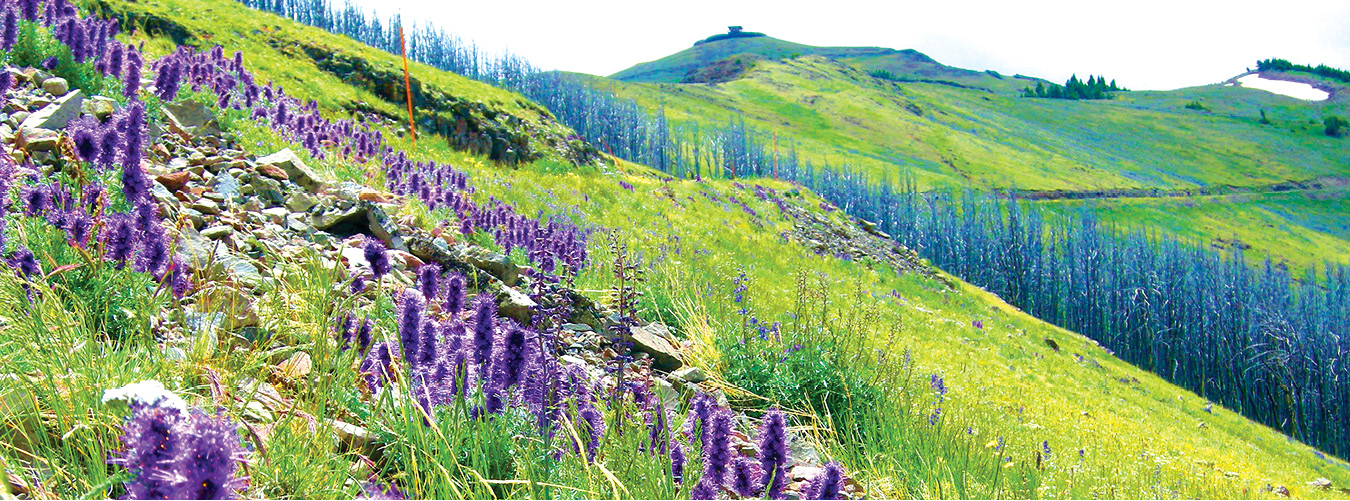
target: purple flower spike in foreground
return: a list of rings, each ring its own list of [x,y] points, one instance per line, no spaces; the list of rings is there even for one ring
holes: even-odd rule
[[[486,294],[480,294],[477,300],[476,315],[476,325],[474,331],[474,363],[481,368],[486,367],[491,354],[495,325],[496,305],[494,300]]]
[[[420,292],[414,289],[406,289],[403,293],[400,306],[399,321],[400,337],[405,361],[412,365],[418,350],[417,346],[422,335],[423,316],[425,311],[425,301]]]
[[[244,479],[235,477],[234,473],[237,465],[244,459],[245,451],[241,445],[237,426],[221,415],[214,418],[196,411],[182,431],[182,454],[176,459],[174,467],[181,481],[169,499],[231,499],[236,491],[245,485]]]
[[[753,459],[741,456],[735,459],[732,466],[732,473],[731,490],[744,499],[757,496],[762,488],[762,484],[760,481],[762,474]]]
[[[814,478],[810,482],[803,490],[803,499],[826,500],[838,500],[840,492],[846,478],[842,466],[836,461],[831,461],[825,465],[824,470]]]
[[[779,408],[775,407],[765,414],[758,436],[758,446],[760,467],[763,471],[762,483],[767,488],[766,497],[772,499],[782,499],[782,489],[788,484],[785,479],[789,462],[789,448],[785,416]]]
[[[464,309],[465,281],[463,276],[455,272],[451,272],[447,287],[446,297],[443,310],[446,314],[455,315]]]
[[[44,60],[41,64],[42,68],[48,71],[55,69],[59,62],[57,57],[53,56]]]
[[[670,455],[672,468],[672,478],[677,485],[683,485],[684,469],[687,459],[683,443],[676,441],[672,441],[671,451]]]
[[[441,268],[438,264],[430,263],[424,265],[418,269],[418,279],[421,291],[428,301],[435,299],[438,295],[439,291],[438,287],[439,283]]]
[[[364,253],[364,257],[370,265],[374,276],[376,280],[380,279],[391,271],[392,267],[390,263],[386,248],[380,240],[370,237],[366,237],[363,248]]]

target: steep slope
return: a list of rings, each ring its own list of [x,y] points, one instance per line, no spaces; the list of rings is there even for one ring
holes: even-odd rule
[[[325,31],[272,16],[259,17],[257,12],[231,0],[206,0],[189,4],[163,0],[128,2],[101,0],[91,5],[96,13],[118,19],[125,32],[158,37],[146,50],[151,56],[162,56],[179,46],[208,47],[230,37],[230,50],[243,51],[278,86],[305,100],[317,100],[326,109],[344,113],[365,113],[394,124],[407,123],[402,63],[397,57]],[[548,111],[517,94],[413,62],[411,84],[419,130],[443,135],[458,149],[468,150],[508,164],[521,163],[543,158],[581,164],[592,162],[596,151],[585,142],[573,142],[576,133],[558,123]]]
[[[712,378],[702,382],[650,373],[640,356],[633,377],[652,383],[651,392],[688,410],[683,396],[656,383],[673,380],[682,392],[718,391],[743,410],[761,409],[767,399],[795,410],[796,456],[839,460],[871,497],[1330,497],[1344,494],[1306,483],[1322,476],[1338,487],[1350,484],[1350,467],[1116,359],[1092,341],[1028,317],[982,291],[923,266],[817,196],[789,183],[673,180],[642,167],[606,159],[600,166],[576,168],[539,158],[510,171],[437,135],[412,143],[389,133],[390,145],[418,161],[434,161],[469,175],[476,204],[505,199],[515,211],[592,230],[589,259],[573,287],[601,306],[640,269],[638,316],[671,324],[687,360]],[[543,498],[557,496],[664,498],[688,495],[689,486],[674,485],[641,417],[607,435],[595,462],[540,441],[531,415],[514,414],[497,420],[470,420],[450,408],[426,417],[412,398],[375,398],[360,391],[352,353],[340,353],[332,331],[348,308],[373,315],[378,338],[399,342],[394,295],[413,282],[415,262],[397,253],[399,269],[365,294],[348,294],[351,274],[369,271],[346,243],[297,224],[330,211],[340,190],[319,190],[320,203],[306,209],[304,187],[262,181],[264,175],[300,179],[294,163],[280,174],[259,158],[286,146],[300,152],[321,181],[367,183],[340,192],[386,210],[400,232],[450,235],[465,213],[428,205],[382,161],[358,163],[327,144],[321,160],[286,131],[212,106],[214,100],[188,96],[221,117],[222,137],[238,139],[240,170],[255,180],[250,202],[265,198],[259,187],[285,186],[286,208],[234,202],[205,184],[207,170],[230,172],[198,154],[211,135],[172,131],[162,137],[174,149],[150,158],[161,206],[195,226],[191,208],[218,240],[259,248],[248,256],[267,270],[252,326],[197,337],[175,302],[137,313],[147,326],[121,343],[92,328],[91,314],[58,300],[69,296],[57,286],[0,274],[5,304],[31,306],[0,311],[0,373],[23,382],[3,389],[0,464],[23,473],[4,480],[34,497],[112,496],[127,472],[106,463],[116,445],[120,416],[101,404],[99,390],[150,377],[163,379],[195,406],[215,408],[248,425],[253,497],[352,497],[373,474],[416,497]],[[305,81],[304,71],[320,72],[308,51],[276,51],[244,63],[262,79]],[[41,260],[78,260],[60,232],[39,217],[7,216],[33,230],[21,235],[69,252]],[[612,348],[591,332],[566,349],[600,372]],[[535,257],[508,250],[468,264],[484,270],[536,267]],[[217,228],[266,226],[281,214],[287,245],[273,249],[264,237]],[[472,248],[504,251],[501,236],[482,232],[441,238]],[[822,379],[839,399],[845,406],[815,409],[800,400]],[[202,24],[195,35],[234,50],[255,43]],[[366,91],[349,81],[325,80],[322,87],[295,92],[357,97]],[[343,99],[319,101],[325,115],[346,115]],[[185,3],[167,4],[166,16],[191,16]],[[794,489],[812,472],[792,470]],[[684,412],[676,412],[668,429],[680,430]],[[188,183],[171,192],[163,183],[186,178]],[[285,21],[264,17],[286,31],[300,29]],[[613,415],[642,409],[623,401]],[[190,305],[214,314],[200,295]],[[421,78],[451,78],[419,68]],[[144,275],[127,290],[147,290]]]
[[[1303,277],[1309,272],[1323,272],[1326,264],[1350,265],[1350,192],[1343,187],[1315,190],[1191,197],[1129,198],[1082,201],[1045,201],[1044,205],[1066,215],[1071,215],[1082,209],[1095,211],[1103,221],[1125,230],[1144,230],[1177,236],[1229,252],[1238,248],[1254,263],[1259,264],[1269,255],[1275,266],[1288,268],[1294,277]]]

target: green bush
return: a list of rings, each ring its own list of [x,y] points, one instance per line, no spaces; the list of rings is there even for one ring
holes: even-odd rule
[[[92,61],[76,63],[69,48],[55,39],[50,30],[35,23],[21,20],[18,24],[19,34],[16,43],[8,53],[0,53],[0,60],[9,65],[19,67],[41,67],[43,62],[51,57],[56,57],[59,64],[50,72],[67,80],[72,88],[82,89],[86,94],[94,95],[102,92],[106,83],[115,79],[106,78],[96,70]]]
[[[1346,129],[1350,127],[1350,123],[1344,118],[1337,116],[1329,116],[1324,119],[1325,133],[1327,136],[1334,137],[1341,137],[1346,134]]]

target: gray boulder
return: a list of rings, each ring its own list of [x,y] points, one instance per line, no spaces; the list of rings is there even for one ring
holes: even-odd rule
[[[309,167],[291,150],[288,148],[256,160],[257,165],[271,165],[281,168],[287,175],[288,179],[310,192],[319,192],[325,185],[315,172]]]
[[[81,112],[84,99],[80,89],[75,89],[54,102],[33,113],[23,120],[19,129],[32,128],[50,129],[54,130],[64,128],[69,121],[79,117]]]

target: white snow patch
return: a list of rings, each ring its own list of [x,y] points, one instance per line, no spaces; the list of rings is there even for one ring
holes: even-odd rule
[[[155,406],[175,409],[185,413],[188,409],[186,402],[176,394],[166,389],[162,383],[156,380],[147,380],[134,383],[118,388],[105,390],[101,401],[106,404],[112,401],[122,400],[128,403],[137,403],[148,406]]]
[[[1308,101],[1321,101],[1329,98],[1329,93],[1305,83],[1261,78],[1259,74],[1250,74],[1237,79],[1242,87],[1257,89]]]

